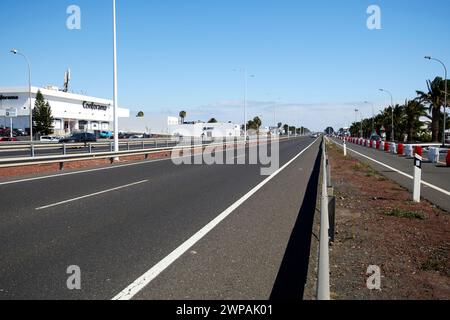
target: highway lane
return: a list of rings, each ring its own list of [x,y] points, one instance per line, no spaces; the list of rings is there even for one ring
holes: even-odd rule
[[[347,143],[348,148],[356,151],[364,155],[381,162],[400,171],[412,176],[414,175],[414,165],[413,160],[377,150],[355,144]],[[422,169],[422,180],[431,184],[447,192],[450,192],[450,168],[440,165],[424,162]],[[378,171],[389,178],[395,181],[412,192],[413,188],[413,180],[399,174],[381,165],[350,151],[350,155],[369,164]],[[422,197],[443,209],[450,212],[450,196],[426,186],[422,186]],[[333,139],[333,140],[342,146],[342,140]]]
[[[200,165],[190,165],[176,166],[169,161],[139,163],[107,170],[93,171],[72,175],[64,175],[47,179],[0,185],[2,200],[0,219],[0,299],[27,299],[32,298],[61,299],[110,299],[174,249],[265,178],[260,176],[260,166],[240,165],[231,166],[221,165],[210,166]],[[280,148],[281,164],[286,163],[313,141],[308,138],[282,142]],[[66,270],[69,265],[79,265],[82,272],[82,291],[69,291],[66,286],[67,275]],[[51,204],[90,195],[107,190],[111,191],[42,210],[35,209]],[[122,186],[129,186],[122,189],[111,190]]]

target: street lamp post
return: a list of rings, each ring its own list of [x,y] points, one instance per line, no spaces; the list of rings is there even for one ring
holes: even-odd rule
[[[372,102],[366,101],[363,103],[371,105],[372,109],[372,134],[375,134],[375,121],[374,104]]]
[[[30,141],[33,142],[33,123],[32,104],[32,99],[31,94],[32,96],[31,89],[32,91],[31,84],[31,78],[32,74],[31,69],[31,65],[29,60],[27,56],[20,52],[16,49],[11,49],[11,53],[15,55],[19,55],[23,57],[26,61],[28,66],[29,80],[29,89],[29,114],[30,136]]]
[[[378,89],[382,92],[384,92],[390,95],[391,99],[392,117],[391,128],[392,126],[391,135],[391,141],[394,142],[395,140],[394,122],[394,101],[393,96],[391,92],[384,89]]]
[[[446,117],[447,97],[447,80],[448,82],[447,70],[446,65],[440,60],[436,58],[434,58],[430,56],[426,56],[425,59],[432,60],[433,60],[439,63],[443,66],[445,73],[445,82],[444,95],[445,93],[444,102],[444,111],[443,138],[443,146],[445,146],[446,136]]]
[[[359,109],[355,108],[355,126],[357,123],[357,121],[358,117],[357,119],[358,115]],[[361,135],[361,132],[360,133]]]
[[[114,152],[117,153],[119,152],[119,140],[118,133],[119,129],[118,122],[118,95],[117,72],[117,39],[116,16],[116,1],[112,0],[113,12],[113,106],[114,128]],[[118,161],[118,157],[113,160]]]

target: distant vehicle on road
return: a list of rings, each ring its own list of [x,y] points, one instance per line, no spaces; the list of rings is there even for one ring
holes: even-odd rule
[[[1,139],[0,137],[0,142],[16,142],[18,141],[17,138],[13,137],[12,138],[10,137],[2,137]]]
[[[59,142],[62,143],[85,143],[97,142],[97,139],[95,135],[90,133],[77,133],[67,138],[60,139]]]
[[[377,134],[372,134],[370,138],[371,141],[375,141],[377,142],[382,140],[382,138]]]
[[[311,135],[311,138],[318,138],[319,136],[319,134],[315,133]]]

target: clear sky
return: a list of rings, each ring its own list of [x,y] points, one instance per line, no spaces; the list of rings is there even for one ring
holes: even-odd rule
[[[246,67],[254,78],[250,78],[248,87],[249,117],[262,116],[265,125],[273,125],[275,121],[322,130],[328,125],[339,128],[355,120],[354,110],[357,105],[367,117],[371,115],[371,106],[362,102],[367,100],[374,103],[377,109],[390,103],[390,97],[377,91],[381,87],[391,90],[397,103],[415,97],[415,91],[427,88],[425,81],[443,73],[442,66],[424,59],[424,55],[432,55],[444,60],[450,68],[450,47],[448,40],[450,1],[446,0],[328,0],[307,1],[293,0],[117,0],[119,77],[119,103],[135,112],[178,114],[182,109],[188,111],[188,120],[209,120],[212,116],[221,121],[243,122],[242,102],[244,93],[243,74],[235,69]],[[1,0],[0,86],[25,86],[27,82],[27,68],[22,58],[8,53],[13,46],[28,55],[33,67],[33,86],[53,85],[62,86],[64,72],[69,66],[72,71],[71,90],[105,98],[112,98],[112,16],[111,0]],[[73,3],[81,8],[81,30],[66,29],[67,7]],[[368,5],[380,5],[382,30],[369,30],[366,26]]]

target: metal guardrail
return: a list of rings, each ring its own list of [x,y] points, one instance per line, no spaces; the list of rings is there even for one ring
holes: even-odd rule
[[[335,229],[334,225],[335,213],[335,201],[331,184],[331,175],[329,163],[326,150],[326,140],[324,138],[322,148],[323,148],[322,181],[321,211],[320,226],[319,262],[317,288],[317,300],[331,300],[330,287],[330,269],[329,254],[330,240],[334,242],[334,235]]]
[[[164,152],[172,152],[177,150],[196,149],[210,147],[214,146],[243,145],[245,141],[242,139],[237,139],[233,141],[223,141],[219,143],[214,143],[214,141],[202,141],[201,144],[193,144],[190,142],[189,144],[185,141],[176,146],[169,146],[158,148],[119,151],[118,153],[112,151],[108,152],[69,154],[32,157],[4,158],[0,158],[0,168],[25,166],[60,163],[61,171],[64,167],[64,163],[70,162],[103,159],[111,159],[111,161],[118,157],[123,157],[145,155],[147,159],[149,155]],[[259,141],[251,138],[247,143],[250,142]],[[279,140],[283,140],[287,138],[282,138]]]

